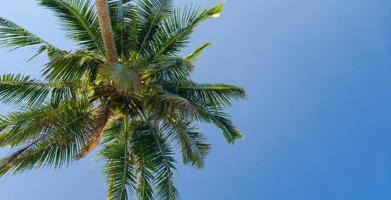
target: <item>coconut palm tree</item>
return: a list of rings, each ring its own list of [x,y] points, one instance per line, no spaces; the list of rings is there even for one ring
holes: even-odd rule
[[[100,33],[97,11],[90,0],[38,0],[39,4],[52,10],[62,23],[68,37],[74,40],[79,49],[70,51],[60,49],[7,19],[0,18],[0,44],[13,49],[30,46],[36,47],[38,54],[47,53],[48,61],[42,71],[42,80],[36,80],[26,75],[14,74],[7,74],[0,76],[0,101],[16,106],[16,111],[0,118],[0,147],[8,147],[14,150],[12,154],[0,161],[0,175],[22,172],[26,170],[44,167],[62,167],[84,157],[98,147],[97,155],[104,164],[103,170],[108,186],[108,199],[125,200],[132,196],[136,199],[159,199],[176,200],[179,196],[174,184],[173,175],[176,163],[174,153],[175,149],[179,150],[184,164],[200,168],[204,165],[204,159],[210,149],[203,134],[195,126],[200,123],[210,123],[220,129],[228,143],[232,143],[241,136],[240,132],[235,128],[226,109],[230,105],[232,100],[244,98],[244,90],[233,85],[200,83],[191,80],[191,74],[194,67],[194,62],[211,43],[205,43],[188,56],[180,56],[181,49],[185,47],[194,28],[204,20],[218,16],[223,6],[221,3],[211,9],[202,9],[193,7],[173,8],[172,0],[110,0],[108,4],[113,36],[117,55],[107,52],[109,48]]]

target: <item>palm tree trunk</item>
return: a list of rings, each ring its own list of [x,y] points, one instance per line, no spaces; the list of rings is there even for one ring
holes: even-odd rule
[[[101,33],[106,51],[105,54],[106,52],[107,59],[111,62],[118,62],[118,54],[116,49],[116,45],[114,40],[109,11],[108,4],[107,0],[95,0],[99,23]]]

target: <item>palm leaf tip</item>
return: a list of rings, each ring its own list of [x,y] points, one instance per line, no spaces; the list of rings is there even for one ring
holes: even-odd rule
[[[223,2],[220,3],[216,6],[210,10],[209,11],[209,16],[212,18],[216,18],[220,17],[222,9],[223,9],[225,3]]]
[[[196,59],[203,53],[204,49],[205,49],[212,45],[214,43],[208,42],[204,44],[199,47],[194,51],[192,53],[185,57],[185,60],[189,62],[193,62]]]
[[[235,142],[236,141],[244,138],[242,133],[238,130],[235,130],[237,131],[231,132],[232,137],[232,141],[229,143],[234,144]]]

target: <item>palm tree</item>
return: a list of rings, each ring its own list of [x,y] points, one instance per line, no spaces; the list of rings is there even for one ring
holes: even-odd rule
[[[38,0],[39,4],[52,10],[60,19],[68,37],[74,40],[80,49],[72,51],[60,49],[7,19],[0,18],[0,44],[6,47],[15,48],[35,46],[38,54],[45,53],[48,57],[48,62],[42,70],[42,81],[18,74],[5,74],[0,77],[0,101],[16,106],[18,110],[0,118],[0,147],[11,147],[15,152],[0,161],[0,176],[9,173],[18,173],[30,169],[49,167],[60,168],[84,157],[99,145],[97,155],[104,164],[103,170],[108,186],[108,199],[128,199],[132,195],[137,199],[161,199],[174,200],[179,198],[174,183],[175,162],[174,150],[179,149],[184,163],[198,168],[202,167],[210,146],[195,125],[199,123],[210,123],[220,129],[228,143],[232,143],[241,136],[240,132],[235,128],[226,110],[232,100],[241,99],[245,96],[243,89],[232,85],[198,83],[190,79],[194,62],[211,43],[203,44],[188,56],[183,57],[179,55],[181,49],[185,47],[192,32],[197,25],[204,20],[218,16],[222,9],[223,3],[209,9],[201,9],[193,7],[173,8],[172,0],[110,0],[108,4],[114,41],[108,45],[105,37],[100,34],[97,12],[90,0]],[[114,43],[118,55],[107,52]]]

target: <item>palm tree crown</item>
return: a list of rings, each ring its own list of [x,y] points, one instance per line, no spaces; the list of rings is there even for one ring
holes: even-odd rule
[[[7,19],[0,18],[0,44],[6,47],[15,48],[30,46],[37,46],[37,54],[46,53],[49,61],[42,70],[43,81],[39,81],[24,75],[5,74],[0,77],[0,101],[17,106],[18,110],[0,118],[0,147],[12,147],[15,152],[0,161],[0,176],[8,172],[17,173],[25,170],[49,166],[57,168],[84,157],[99,145],[98,156],[104,164],[103,172],[106,178],[108,187],[108,199],[126,200],[132,195],[139,200],[154,199],[174,200],[179,198],[173,182],[173,174],[175,170],[174,149],[179,149],[184,163],[201,168],[210,147],[196,127],[196,123],[211,123],[220,129],[228,143],[232,143],[241,136],[240,132],[235,128],[226,110],[232,100],[244,98],[244,90],[238,87],[225,84],[205,84],[192,81],[190,76],[194,67],[194,61],[210,43],[203,44],[192,53],[184,58],[179,55],[180,50],[185,47],[193,30],[200,22],[219,15],[223,3],[206,10],[192,7],[173,8],[172,0],[112,0],[108,1],[114,40],[118,54],[116,60],[109,59],[100,32],[96,9],[90,0],[38,0],[39,4],[52,10],[61,21],[67,36],[77,43],[79,50],[69,51],[60,49]]]

